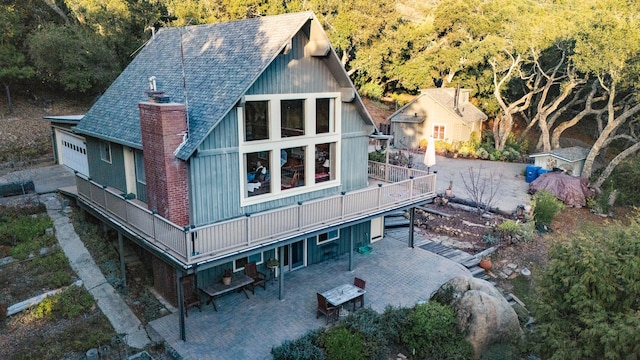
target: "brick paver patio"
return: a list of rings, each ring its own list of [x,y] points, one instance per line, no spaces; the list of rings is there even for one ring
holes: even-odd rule
[[[416,247],[412,249],[407,247],[408,228],[386,230],[384,239],[372,244],[373,252],[367,256],[354,252],[352,273],[348,269],[348,254],[343,254],[336,260],[330,260],[299,270],[284,274],[284,300],[278,300],[278,282],[268,282],[266,291],[257,287],[255,295],[249,294],[249,299],[235,292],[216,299],[219,312],[215,312],[212,305],[204,305],[201,312],[194,308],[189,310],[189,316],[186,320],[186,341],[180,340],[178,314],[174,313],[151,322],[151,327],[185,359],[271,359],[270,349],[286,340],[296,339],[308,331],[325,325],[325,317],[316,318],[316,292],[322,292],[343,283],[352,283],[355,275],[366,280],[365,305],[379,312],[383,311],[386,305],[401,306],[413,306],[416,302],[427,300],[434,291],[454,276],[471,276],[470,272],[460,264]]]

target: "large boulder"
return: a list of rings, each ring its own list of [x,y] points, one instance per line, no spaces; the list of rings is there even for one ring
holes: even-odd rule
[[[446,283],[432,296],[432,300],[452,305],[457,315],[458,323],[463,333],[467,334],[466,339],[472,344],[476,359],[492,344],[504,342],[522,336],[522,330],[519,323],[517,314],[504,297],[493,285],[486,281],[478,278],[460,276],[452,279]]]

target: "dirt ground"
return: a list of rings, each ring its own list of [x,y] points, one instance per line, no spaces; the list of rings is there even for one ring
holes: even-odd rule
[[[565,238],[579,230],[587,224],[604,224],[609,221],[616,220],[623,220],[628,209],[617,208],[614,213],[613,219],[604,217],[593,213],[587,208],[581,208],[567,207],[555,217],[549,232],[543,234],[537,233],[531,242],[519,242],[515,244],[511,244],[504,241],[496,245],[497,249],[490,257],[492,261],[494,273],[509,264],[515,264],[520,268],[526,267],[535,274],[545,267],[549,259],[549,249],[552,244]],[[469,248],[460,249],[471,254],[476,254],[492,246],[483,241],[483,235],[490,231],[490,227],[503,221],[508,218],[495,215],[490,218],[486,218],[475,212],[454,207],[449,204],[445,205],[429,204],[428,208],[450,215],[449,217],[423,211],[416,211],[416,225],[421,228],[423,232],[431,236],[445,235],[466,244],[470,244]],[[510,279],[501,279],[497,278],[498,285],[506,291],[511,291]]]

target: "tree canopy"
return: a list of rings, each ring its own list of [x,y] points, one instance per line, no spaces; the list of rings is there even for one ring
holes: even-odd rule
[[[526,135],[535,131],[539,136],[536,148],[544,151],[561,146],[560,140],[572,127],[583,126],[593,129],[593,147],[583,172],[585,178],[597,174],[596,186],[601,185],[618,163],[640,150],[640,142],[636,131],[640,106],[638,87],[640,75],[640,3],[623,0],[526,0],[436,0],[418,5],[410,1],[391,2],[380,0],[290,0],[284,1],[248,0],[25,0],[18,2],[3,2],[0,6],[0,27],[4,35],[0,41],[0,78],[9,97],[11,85],[19,83],[44,84],[64,91],[97,93],[102,91],[129,62],[157,28],[165,26],[184,26],[307,10],[313,11],[321,21],[343,65],[362,94],[377,98],[396,93],[416,93],[423,88],[460,86],[473,90],[474,101],[491,118],[493,141],[497,150],[502,150],[511,138],[516,121],[524,122]],[[611,160],[603,170],[597,170],[597,162],[606,152]]]

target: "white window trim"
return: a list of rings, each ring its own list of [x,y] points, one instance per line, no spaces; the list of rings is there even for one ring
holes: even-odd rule
[[[431,131],[431,137],[432,135],[435,140],[445,140],[447,137],[447,128],[446,124],[432,124]],[[443,130],[443,135],[442,139],[438,138],[435,137],[435,127],[442,127],[444,131]]]
[[[260,260],[258,261],[256,261],[256,265],[262,264],[264,261],[264,252],[259,252],[261,253],[256,253],[251,255],[245,256],[247,259],[247,261],[251,260],[249,258],[253,256],[259,255],[260,256]],[[234,259],[232,262],[233,272],[236,272],[244,270],[244,267],[236,267],[236,260],[238,260],[239,259]]]
[[[248,95],[244,97],[245,102],[252,101],[269,101],[269,139],[252,141],[245,141],[244,124],[244,107],[237,107],[237,115],[239,138],[239,168],[242,174],[239,178],[241,193],[241,206],[247,206],[273,200],[324,189],[340,186],[341,160],[341,98],[339,92],[323,92],[319,93],[300,93],[256,95]],[[307,177],[305,185],[281,191],[281,167],[272,165],[280,163],[280,149],[299,147],[306,147],[305,156],[305,174],[315,174],[315,144],[334,143],[335,169],[331,169],[334,179],[318,183]],[[252,197],[247,197],[245,166],[245,154],[266,151],[270,152],[269,167],[271,182],[271,192]],[[293,100],[300,99],[305,100],[305,135],[301,136],[281,138],[280,105],[281,100]],[[330,114],[334,115],[330,122],[330,133],[315,134],[315,123],[316,101],[319,98],[333,99],[330,103]]]
[[[320,234],[316,236],[316,245],[321,246],[339,239],[340,237],[340,229],[336,229],[337,235],[336,237],[328,237],[327,240],[321,241],[320,240]],[[331,232],[331,231],[327,232],[325,233],[328,234]]]
[[[101,160],[107,163],[111,164],[112,162],[112,156],[111,147],[111,143],[105,140],[99,140],[100,142],[100,156]],[[109,159],[105,159],[105,156],[103,156],[103,145],[107,144],[105,155],[107,151]]]

